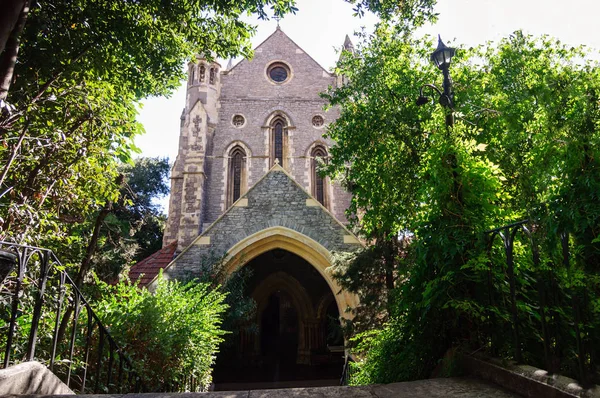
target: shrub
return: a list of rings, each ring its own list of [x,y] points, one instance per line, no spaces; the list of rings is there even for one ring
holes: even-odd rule
[[[154,293],[123,280],[113,287],[98,281],[102,294],[95,307],[98,314],[113,336],[130,356],[135,368],[143,378],[147,390],[154,391],[177,390],[191,390],[192,386],[189,381],[191,375],[196,380],[193,389],[205,390],[211,382],[211,373],[216,354],[225,332],[221,328],[222,318],[228,306],[224,302],[226,295],[216,289],[211,288],[208,283],[170,281],[163,278],[161,272]]]

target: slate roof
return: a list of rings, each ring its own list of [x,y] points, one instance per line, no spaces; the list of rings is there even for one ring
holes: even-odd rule
[[[168,264],[173,260],[175,252],[177,248],[177,241],[173,241],[173,242],[146,258],[132,266],[129,272],[129,277],[132,282],[134,282],[139,279],[140,281],[139,286],[146,286],[154,279],[155,279],[161,269],[165,269]]]

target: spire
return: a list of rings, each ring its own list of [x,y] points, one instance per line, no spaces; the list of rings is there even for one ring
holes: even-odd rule
[[[354,46],[349,36],[347,35],[346,34],[345,39],[343,45],[343,47],[338,60],[341,60],[343,56],[343,52],[346,51],[351,53],[354,54]]]
[[[233,66],[233,58],[230,58],[226,68],[226,70],[231,70]]]
[[[345,36],[344,45],[343,43],[344,50],[346,50],[353,53],[354,51],[354,46],[349,36],[347,35]]]

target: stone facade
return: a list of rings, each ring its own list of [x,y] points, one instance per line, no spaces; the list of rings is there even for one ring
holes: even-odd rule
[[[179,253],[231,207],[231,150],[239,147],[245,154],[241,186],[242,194],[264,176],[274,164],[273,145],[273,120],[280,119],[284,123],[282,168],[309,193],[315,192],[314,162],[310,152],[318,145],[326,149],[332,143],[322,137],[326,125],[338,116],[337,110],[323,111],[325,102],[318,94],[337,83],[336,76],[326,71],[279,29],[255,49],[253,60],[244,60],[228,70],[221,70],[220,64],[208,62],[200,56],[195,64],[190,62],[187,99],[181,118],[179,152],[172,170],[169,218],[164,236],[164,246],[177,240]],[[344,211],[349,205],[350,195],[336,183],[326,180],[324,186],[324,205],[341,224],[346,222]],[[278,63],[287,69],[288,76],[284,82],[277,82],[269,77],[269,68]],[[323,126],[313,122],[315,116],[322,118]],[[287,222],[304,222],[300,220],[291,220],[288,216]]]
[[[328,252],[346,252],[355,250],[360,244],[358,240],[322,206],[317,202],[279,166],[275,165],[271,170],[185,250],[178,257],[165,271],[165,275],[170,278],[178,278],[194,275],[200,270],[202,264],[225,256],[234,245],[262,231],[276,227],[280,227],[294,231],[315,242]]]
[[[351,317],[349,309],[357,306],[357,297],[341,289],[331,272],[331,253],[355,251],[362,243],[344,226],[350,195],[338,184],[316,174],[318,163],[326,159],[331,142],[322,137],[327,125],[339,116],[338,110],[323,111],[327,102],[318,95],[343,80],[325,70],[279,29],[255,49],[255,56],[225,70],[201,57],[190,65],[186,105],[181,117],[179,152],[172,170],[169,215],[163,244],[176,246],[176,257],[165,267],[158,256],[133,267],[132,272],[145,273],[151,288],[161,266],[166,278],[183,279],[194,277],[220,262],[219,274],[225,278],[244,266],[252,275],[246,282],[245,293],[255,301],[257,309],[252,322],[254,332],[243,329],[230,352],[222,354],[223,377],[242,377],[260,366],[261,372],[269,373],[272,365],[281,364],[291,375],[296,373],[295,366],[328,366],[336,372],[342,367],[343,339],[330,318]],[[352,49],[348,38],[343,46]]]

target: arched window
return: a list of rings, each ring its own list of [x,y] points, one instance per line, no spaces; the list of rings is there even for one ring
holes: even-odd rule
[[[274,144],[273,156],[274,160],[277,159],[279,164],[283,167],[283,122],[279,120],[274,123],[273,129],[273,146]]]
[[[196,67],[195,65],[191,65],[190,69],[189,78],[189,84],[192,85],[195,81],[195,77]]]
[[[204,65],[201,65],[199,69],[199,80],[200,82],[204,82],[205,80],[205,75],[206,69]]]
[[[241,147],[237,146],[230,151],[229,159],[228,194],[228,204],[229,206],[239,199],[245,190],[246,182],[246,153]]]
[[[314,198],[324,206],[326,206],[326,193],[325,178],[320,175],[318,171],[319,165],[326,161],[327,153],[324,147],[319,145],[313,148],[311,152],[312,164],[312,184],[313,188],[312,191]]]
[[[215,84],[215,80],[216,76],[215,68],[211,68],[209,74],[209,83],[211,84]]]

